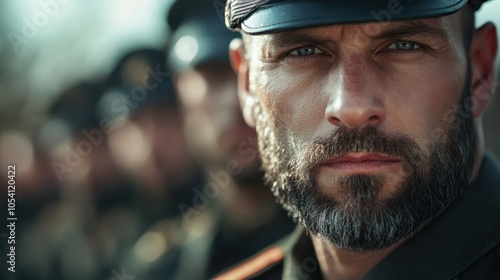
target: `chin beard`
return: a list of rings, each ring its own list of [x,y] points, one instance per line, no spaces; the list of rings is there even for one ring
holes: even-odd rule
[[[449,206],[459,195],[467,185],[474,163],[476,139],[471,108],[465,101],[468,95],[464,94],[460,106],[466,109],[465,115],[460,115],[458,110],[446,134],[441,137],[435,137],[428,142],[429,153],[425,153],[414,140],[404,135],[388,135],[371,126],[360,129],[339,128],[329,136],[316,139],[311,143],[301,145],[289,132],[278,129],[279,123],[271,122],[268,116],[258,104],[256,109],[257,121],[256,125],[266,181],[272,186],[272,191],[284,209],[308,231],[335,246],[346,251],[359,252],[376,252],[392,246],[416,233]],[[388,179],[383,175],[370,175],[364,174],[332,178],[332,187],[338,188],[343,197],[336,197],[321,190],[317,183],[318,162],[349,152],[358,152],[381,153],[402,159],[406,176],[389,198],[380,198],[380,190]]]

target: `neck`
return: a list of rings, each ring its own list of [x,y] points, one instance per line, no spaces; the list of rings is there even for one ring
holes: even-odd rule
[[[381,261],[400,244],[397,244],[387,249],[377,252],[359,253],[342,250],[332,245],[326,241],[314,235],[311,235],[313,245],[316,252],[324,280],[356,280],[361,279]]]

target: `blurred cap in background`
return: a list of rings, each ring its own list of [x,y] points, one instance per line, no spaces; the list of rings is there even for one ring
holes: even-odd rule
[[[229,44],[232,39],[241,36],[236,32],[228,32],[224,25],[223,18],[218,16],[217,9],[224,9],[213,4],[217,2],[202,0],[188,0],[184,1],[176,1],[172,6],[167,15],[167,21],[172,31],[171,44],[168,55],[169,66],[176,72],[181,72],[192,67],[213,63],[225,63],[229,64]]]
[[[89,82],[82,82],[69,87],[64,90],[48,110],[49,115],[49,119],[41,128],[38,134],[38,138],[36,144],[46,151],[50,151],[57,147],[72,137],[80,133],[85,129],[90,129],[99,127],[99,121],[96,109],[97,104],[103,93],[103,86],[97,83]]]
[[[109,118],[113,120],[123,119],[140,111],[155,106],[165,106],[172,109],[176,107],[176,97],[170,73],[167,71],[165,54],[159,50],[147,48],[142,48],[130,52],[123,56],[112,71],[106,85],[106,93],[99,102],[97,114],[102,118]]]

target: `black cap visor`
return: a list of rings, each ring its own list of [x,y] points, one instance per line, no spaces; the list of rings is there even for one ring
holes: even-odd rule
[[[241,29],[246,33],[252,35],[256,35],[317,26],[336,24],[370,22],[378,22],[396,20],[403,20],[434,17],[447,15],[459,11],[469,1],[465,0],[366,0],[362,1],[348,0],[293,0],[291,1],[275,2],[260,7],[246,18],[241,24]]]

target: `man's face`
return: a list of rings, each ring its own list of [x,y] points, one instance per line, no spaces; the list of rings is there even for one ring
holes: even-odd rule
[[[255,120],[266,177],[283,206],[310,231],[343,249],[362,252],[380,250],[391,246],[412,234],[446,208],[467,184],[474,160],[475,135],[469,99],[470,91],[467,55],[463,42],[460,13],[448,17],[399,22],[327,26],[252,37],[246,46],[249,63],[250,92],[255,98]]]

